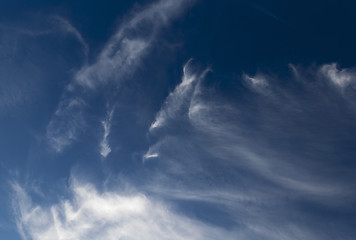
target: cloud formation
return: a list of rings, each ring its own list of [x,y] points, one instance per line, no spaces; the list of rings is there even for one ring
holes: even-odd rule
[[[34,17],[30,19],[26,19],[26,27],[14,24],[4,24],[0,23],[0,61],[2,61],[2,65],[0,72],[2,80],[0,84],[0,108],[3,112],[16,110],[35,101],[40,101],[38,98],[45,92],[44,88],[47,87],[48,75],[60,75],[52,70],[50,73],[43,69],[43,64],[37,55],[40,55],[42,50],[48,54],[58,54],[62,50],[52,49],[46,49],[38,43],[54,36],[63,44],[77,42],[83,47],[83,55],[87,58],[89,51],[89,47],[80,33],[70,21],[59,16],[53,15],[44,15],[39,21]],[[63,56],[51,56],[50,60],[46,59],[46,64],[50,65]],[[55,62],[56,66],[59,69],[64,66]],[[28,49],[32,49],[30,54],[24,54]]]
[[[354,69],[345,69],[339,70],[339,69],[336,63],[331,63],[333,64],[327,64],[323,65],[320,69],[320,72],[335,85],[341,89],[343,89],[349,86],[355,86],[355,77],[356,73]]]
[[[184,10],[191,1],[187,0],[174,1],[172,0],[160,0],[141,10],[132,14],[127,20],[122,23],[118,30],[111,38],[99,55],[95,63],[89,66],[85,66],[76,74],[75,78],[77,83],[85,87],[94,88],[98,85],[106,83],[110,81],[121,81],[126,75],[133,71],[140,63],[141,59],[145,56],[149,49],[154,43],[158,31]]]
[[[254,76],[253,77],[246,74],[243,74],[242,78],[252,90],[254,90],[260,93],[267,93],[268,91],[268,82],[265,77],[262,74]]]
[[[58,25],[59,29],[66,33],[72,34],[79,42],[82,46],[85,57],[88,57],[89,53],[89,47],[88,45],[79,31],[66,19],[60,16],[52,16],[52,18],[56,25]]]
[[[183,19],[172,24],[173,20],[186,11],[194,0],[151,0],[145,5],[135,5],[129,14],[120,17],[120,24],[107,41],[102,43],[102,29],[93,28],[83,35],[70,21],[55,14],[42,23],[34,23],[35,30],[0,26],[0,38],[19,39],[19,49],[10,50],[20,54],[8,65],[17,65],[12,70],[6,70],[8,55],[4,54],[3,78],[6,83],[0,85],[0,110],[27,103],[29,94],[13,79],[20,78],[41,95],[33,109],[25,107],[21,113],[24,119],[5,113],[1,114],[4,124],[2,164],[4,173],[3,201],[12,200],[12,212],[5,203],[0,210],[6,213],[0,219],[8,222],[7,213],[13,213],[13,220],[23,240],[140,239],[171,240],[185,239],[284,240],[354,240],[356,217],[355,159],[356,153],[356,123],[355,67],[344,68],[334,63],[305,67],[289,64],[289,70],[278,65],[288,49],[299,59],[304,50],[306,61],[329,43],[325,43],[312,54],[304,43],[304,49],[289,48],[304,37],[270,21],[258,14],[240,14],[243,19],[234,17],[236,9],[248,7],[245,2],[220,4],[215,1],[203,1]],[[109,22],[116,12],[108,6],[95,4],[86,7],[75,19],[98,20],[98,26]],[[261,12],[288,26],[284,20],[267,9],[276,9],[273,4],[265,7],[254,6]],[[238,68],[252,69],[257,63],[262,70],[271,65],[277,72],[234,72]],[[89,46],[83,36],[93,36],[101,48],[90,54]],[[190,58],[184,65],[181,59],[189,59],[188,53],[203,61],[210,61],[214,66],[206,68]],[[45,81],[34,84],[27,72],[34,73]],[[56,155],[42,150],[43,142],[47,142]],[[103,18],[92,11],[93,5],[108,15]],[[247,29],[259,25],[261,31],[245,35]],[[271,38],[260,41],[259,33],[272,32]],[[83,9],[78,5],[68,4],[72,13]],[[337,46],[332,53],[344,51],[346,46]],[[277,43],[283,51],[271,53]],[[298,7],[287,16],[292,21]],[[331,38],[331,45],[341,39]],[[346,53],[343,63],[350,62]],[[0,52],[8,47],[0,44]],[[317,59],[326,58],[322,53]],[[41,141],[44,130],[46,139]],[[284,40],[298,37],[290,42]],[[128,5],[119,3],[120,8]]]
[[[114,112],[114,108],[109,111],[106,118],[101,122],[104,129],[104,132],[103,137],[100,143],[100,155],[104,158],[105,158],[110,154],[111,150],[108,140],[108,138],[110,134],[111,128],[111,124]]]
[[[245,74],[242,79],[249,82],[248,87],[261,93],[261,96],[251,95],[256,100],[249,105],[242,105],[237,102],[233,104],[226,102],[220,98],[214,98],[210,90],[204,88],[202,84],[194,84],[197,79],[203,79],[205,72],[197,73],[188,72],[185,65],[182,83],[168,96],[151,127],[150,131],[163,125],[177,122],[185,124],[185,129],[192,129],[187,132],[198,131],[191,136],[187,133],[168,136],[164,135],[161,141],[150,147],[146,155],[156,154],[162,156],[167,152],[173,152],[167,149],[173,146],[182,150],[179,145],[186,139],[192,138],[196,139],[195,143],[203,153],[228,161],[233,166],[241,167],[253,172],[285,187],[300,191],[323,198],[327,196],[331,197],[346,194],[345,183],[332,183],[328,181],[328,175],[321,172],[317,177],[307,172],[317,172],[331,163],[323,163],[316,149],[320,147],[316,142],[318,138],[318,133],[308,132],[307,128],[312,127],[317,114],[311,112],[317,110],[298,96],[296,92],[284,89],[279,86],[269,86],[265,77],[261,74],[255,77],[250,77]],[[317,88],[312,88],[306,83],[299,83],[304,87],[309,89],[307,94],[318,107],[318,111],[331,111],[324,102],[329,96],[320,96]],[[352,80],[353,76],[348,70],[335,71],[335,65],[325,65],[319,68],[323,71],[329,69],[327,77],[334,77],[343,82]],[[301,144],[312,156],[308,156],[294,148],[299,141],[311,142],[311,146]],[[317,80],[312,80],[320,84],[320,88],[327,87],[327,78]],[[167,158],[172,158],[179,162],[181,160],[175,156],[168,155]],[[268,85],[270,89],[268,95],[263,91]],[[331,140],[334,133],[328,133],[327,138]],[[318,73],[316,69],[313,78],[318,79]],[[334,119],[330,116],[330,123],[335,124]],[[280,144],[285,145],[288,149],[280,148]],[[309,164],[303,164],[307,156]],[[181,107],[187,105],[186,109]]]
[[[42,18],[42,22],[38,25],[42,26],[39,28],[24,28],[19,26],[15,26],[0,24],[0,29],[8,34],[8,35],[15,34],[17,38],[20,37],[41,37],[51,35],[61,34],[68,35],[72,35],[82,46],[85,57],[88,57],[89,51],[89,47],[88,45],[79,31],[70,21],[60,16],[56,15],[52,15],[50,16],[46,16],[44,22]]]
[[[84,108],[86,105],[84,101],[80,98],[75,98],[64,96],[62,99],[58,108],[54,114],[46,129],[46,136],[48,140],[51,147],[57,152],[61,152],[65,147],[69,146],[72,142],[76,140],[80,132],[85,128],[86,122],[84,116]]]
[[[75,129],[75,126],[79,126],[82,122],[68,104],[74,99],[81,98],[85,103],[85,98],[82,90],[94,91],[98,88],[110,83],[118,87],[123,80],[129,75],[134,72],[141,63],[142,59],[153,45],[159,30],[168,24],[173,18],[177,16],[189,5],[191,1],[187,0],[176,1],[172,0],[161,0],[143,8],[139,11],[134,12],[122,22],[116,33],[112,36],[98,56],[93,64],[84,66],[75,73],[74,79],[67,87],[56,112],[63,112],[72,114],[65,114],[68,118],[62,118],[55,113],[47,128],[47,136],[54,149],[60,151],[78,137],[79,130]],[[60,19],[64,27],[75,35],[79,40],[82,39],[80,33],[71,28],[66,22]],[[84,112],[82,109],[78,111]]]
[[[311,205],[315,204],[330,211],[344,211],[356,200],[356,193],[352,189],[354,177],[347,167],[351,160],[341,150],[345,144],[353,144],[347,132],[356,130],[353,122],[356,118],[356,110],[347,108],[354,99],[344,97],[342,92],[334,91],[335,85],[329,84],[331,80],[350,84],[355,75],[351,69],[337,70],[332,64],[308,69],[297,67],[292,68],[292,74],[287,78],[289,86],[281,84],[281,79],[260,73],[252,77],[244,73],[239,80],[243,82],[239,87],[246,88],[242,95],[222,97],[218,89],[204,82],[204,77],[198,81],[197,76],[205,76],[202,71],[188,72],[184,71],[183,80],[167,98],[148,131],[159,139],[150,146],[145,156],[159,156],[145,162],[146,167],[159,166],[158,171],[150,175],[151,179],[147,186],[152,191],[171,199],[177,199],[189,202],[209,203],[221,210],[222,219],[233,219],[233,225],[241,226],[235,235],[242,239],[255,239],[261,237],[265,239],[329,239],[340,237],[337,232],[344,231],[350,236],[352,232],[350,224],[335,224],[336,231],[331,230],[326,232],[324,227],[334,223],[332,218],[321,219],[297,208],[298,204]],[[181,91],[184,79],[195,76],[185,87]],[[300,220],[291,219],[289,213]],[[327,75],[319,74],[327,69]],[[161,130],[156,131],[154,126]]]
[[[139,193],[129,193],[109,191],[99,192],[90,184],[83,184],[75,181],[70,185],[71,197],[68,199],[64,199],[59,203],[44,207],[33,204],[31,200],[23,189],[17,183],[13,184],[16,200],[14,203],[16,214],[17,225],[23,239],[42,240],[46,240],[105,239],[109,240],[118,239],[153,239],[169,239],[173,240],[194,239],[233,239],[227,231],[207,225],[201,222],[193,220],[176,213],[163,203]]]
[[[200,73],[195,72],[192,65],[192,58],[183,66],[183,75],[181,83],[175,88],[173,92],[170,93],[166,99],[164,104],[161,109],[156,115],[155,121],[151,124],[150,129],[151,132],[167,124],[167,122],[179,117],[184,111],[186,107],[190,105],[189,101],[191,97],[194,92],[195,86],[198,82],[200,80],[205,76],[209,69],[207,69]]]
[[[242,82],[238,87],[245,88],[244,95],[222,96],[216,86],[209,85],[205,79],[215,75],[208,69],[197,69],[191,60],[184,65],[182,80],[167,97],[148,131],[158,139],[143,156],[144,165],[130,176],[126,176],[128,182],[138,182],[136,191],[107,190],[101,191],[89,184],[73,180],[69,188],[69,195],[60,197],[60,201],[46,205],[33,203],[29,196],[20,185],[14,184],[14,208],[18,230],[24,239],[42,240],[47,239],[116,239],[120,237],[124,239],[231,239],[247,240],[254,239],[279,240],[291,239],[310,240],[353,239],[353,227],[348,220],[335,221],[334,214],[343,214],[355,202],[356,196],[353,186],[355,177],[348,169],[351,159],[338,150],[345,144],[351,144],[346,132],[354,131],[355,109],[345,111],[345,107],[352,99],[345,98],[343,92],[338,91],[320,71],[324,66],[306,70],[295,66],[290,80],[294,87],[278,85],[278,79],[261,74],[248,78],[259,79],[268,79],[268,94],[255,90],[253,83]],[[113,111],[111,109],[103,122],[102,156],[109,152],[108,138]],[[326,213],[320,215],[309,212],[316,207]],[[244,75],[238,81],[251,81]],[[66,104],[75,107],[76,103]]]

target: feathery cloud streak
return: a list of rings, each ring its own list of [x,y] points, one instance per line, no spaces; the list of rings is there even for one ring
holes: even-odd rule
[[[26,20],[26,28],[15,24],[0,24],[0,60],[4,61],[0,70],[2,80],[0,83],[0,108],[2,112],[15,110],[25,105],[27,106],[34,101],[34,99],[40,95],[44,84],[47,80],[47,74],[54,74],[53,70],[49,73],[44,69],[40,69],[44,66],[37,59],[34,53],[23,55],[24,49],[32,49],[31,51],[38,51],[38,48],[43,49],[43,46],[38,46],[38,41],[46,40],[53,36],[57,36],[59,41],[64,44],[77,42],[82,46],[83,54],[86,58],[89,52],[89,48],[87,44],[80,33],[68,20],[56,15],[47,15],[39,22],[33,19]],[[58,70],[63,66],[59,65]],[[46,62],[51,63],[48,59]]]
[[[56,15],[52,15],[45,18],[48,18],[40,24],[43,28],[36,29],[32,29],[24,28],[17,26],[12,26],[0,24],[0,30],[5,31],[8,35],[15,34],[18,38],[19,36],[30,37],[39,37],[43,36],[59,34],[70,35],[74,37],[82,46],[85,57],[87,57],[89,53],[89,47],[81,34],[78,29],[75,28],[70,21],[60,16]]]
[[[100,143],[100,153],[103,158],[105,158],[110,154],[111,150],[108,140],[109,134],[110,136],[111,127],[111,123],[113,116],[114,112],[114,108],[109,111],[106,118],[102,121],[102,125],[104,129],[104,132],[102,141]]]
[[[162,127],[167,124],[167,122],[179,117],[183,113],[185,107],[189,106],[189,100],[194,93],[195,85],[198,84],[199,80],[203,79],[206,74],[210,69],[207,69],[200,73],[196,73],[192,65],[192,58],[183,66],[183,75],[181,83],[176,87],[174,91],[170,93],[165,102],[164,105],[158,113],[157,113],[155,121],[151,124],[150,129],[151,132]]]
[[[16,215],[17,225],[22,235],[23,239],[44,240],[52,240],[59,239],[63,240],[86,239],[105,239],[109,240],[114,239],[170,239],[174,240],[193,239],[233,239],[228,232],[185,217],[176,213],[164,204],[139,193],[135,193],[113,192],[107,191],[100,193],[91,185],[73,181],[70,187],[72,197],[47,207],[43,207],[34,205],[23,189],[17,183],[13,184],[16,199],[14,206],[17,213]]]
[[[202,79],[207,72],[193,73],[185,70],[182,82],[167,98],[150,129],[151,133],[155,128],[178,121],[186,123],[186,128],[196,132],[200,136],[195,142],[199,148],[209,154],[225,160],[234,165],[248,169],[272,181],[292,189],[301,191],[322,197],[339,195],[348,193],[343,187],[346,183],[333,183],[328,180],[329,175],[322,172],[317,177],[309,173],[326,167],[329,163],[324,163],[317,152],[317,148],[327,148],[329,142],[325,142],[326,147],[321,145],[317,131],[322,131],[315,121],[322,121],[322,119],[315,119],[316,115],[312,111],[322,111],[329,119],[327,124],[338,124],[333,117],[329,105],[324,102],[328,101],[329,95],[320,95],[321,88],[328,88],[327,83],[328,79],[322,78],[318,80],[318,72],[329,68],[329,77],[350,81],[354,77],[349,70],[336,71],[333,65],[325,65],[314,71],[314,83],[320,86],[307,85],[313,82],[301,83],[310,98],[318,107],[311,105],[294,92],[276,85],[267,82],[268,76],[259,75],[255,77],[243,76],[243,81],[249,81],[248,86],[258,94],[251,95],[257,102],[248,106],[237,103],[235,105],[213,98],[211,92],[200,84],[194,84],[198,79]],[[149,156],[153,154],[164,156],[165,148],[169,146],[177,146],[186,136],[175,135],[168,137],[163,137],[161,141],[151,147],[145,155]],[[301,144],[311,156],[303,156],[307,154],[294,148],[299,141],[311,142],[311,146]],[[328,132],[323,140],[333,141],[334,132]],[[288,149],[280,148],[280,144],[285,144]],[[307,131],[311,127],[317,127],[315,131]],[[338,127],[341,131],[344,127],[339,123]],[[335,162],[329,156],[326,161]],[[334,95],[341,100],[342,96]],[[352,122],[347,123],[351,128]],[[174,158],[177,156],[165,156]],[[253,105],[258,103],[258,107]]]
[[[84,66],[76,73],[74,79],[67,87],[56,112],[49,124],[47,128],[47,136],[52,147],[59,152],[72,143],[78,136],[80,132],[80,128],[75,127],[81,125],[83,118],[73,111],[69,104],[75,99],[79,98],[85,102],[85,96],[83,96],[82,89],[87,89],[93,91],[98,87],[111,83],[117,86],[131,73],[133,73],[144,56],[148,53],[149,49],[153,44],[159,30],[166,25],[175,17],[181,13],[190,4],[189,0],[176,1],[172,0],[161,0],[150,5],[137,12],[133,12],[121,25],[116,33],[111,38],[101,52],[93,64]],[[83,113],[85,109],[80,109],[79,112]],[[68,118],[61,118],[62,114]]]
[[[355,87],[355,83],[356,79],[355,77],[356,73],[355,69],[345,69],[339,70],[337,64],[335,63],[331,63],[333,64],[327,64],[323,65],[320,69],[320,72],[326,77],[334,84],[338,87],[342,89],[343,89],[349,86]]]
[[[335,224],[332,217],[323,219],[315,218],[297,208],[298,204],[316,204],[336,212],[345,210],[356,200],[356,194],[353,190],[355,178],[348,166],[352,160],[349,155],[340,151],[345,144],[352,145],[352,140],[349,136],[349,131],[355,132],[356,112],[354,106],[354,99],[339,91],[339,85],[329,83],[338,80],[345,82],[351,87],[354,76],[352,69],[337,70],[333,64],[307,69],[294,67],[287,86],[282,84],[278,76],[271,76],[261,73],[255,76],[242,75],[240,87],[248,88],[242,96],[237,95],[228,99],[220,95],[218,90],[204,83],[204,76],[198,81],[197,76],[202,76],[203,71],[188,72],[184,71],[183,81],[167,98],[149,130],[159,139],[148,150],[143,159],[148,167],[152,164],[160,166],[158,173],[151,175],[151,182],[146,186],[156,193],[171,198],[202,203],[207,202],[217,206],[240,227],[238,232],[242,239],[254,239],[260,237],[267,239],[330,239],[340,237],[337,231],[353,233],[350,224],[336,224],[336,231],[331,230],[325,233],[325,226]],[[195,76],[186,87],[185,91],[181,91],[184,79]],[[295,221],[288,217],[286,212],[305,220]],[[145,156],[156,156],[151,158]]]
[[[136,12],[126,21],[124,21],[116,33],[111,38],[98,57],[96,62],[89,66],[84,66],[75,76],[76,82],[85,87],[94,88],[98,85],[107,83],[109,81],[121,81],[125,75],[135,70],[135,69],[152,45],[159,30],[166,25],[175,17],[183,11],[191,1],[187,0],[173,1],[175,0],[162,0],[152,4],[138,12]]]
[[[16,195],[14,206],[18,228],[24,239],[40,240],[45,239],[93,239],[100,237],[111,239],[119,237],[133,239],[168,239],[219,239],[260,239],[273,240],[296,239],[311,240],[352,239],[353,227],[348,220],[335,222],[333,214],[341,214],[356,200],[353,185],[355,177],[348,169],[350,159],[336,151],[337,147],[350,141],[343,131],[354,131],[355,109],[348,110],[344,108],[352,99],[345,98],[343,92],[337,91],[338,87],[329,83],[329,79],[320,73],[322,68],[307,70],[295,67],[292,82],[298,86],[298,90],[278,84],[278,80],[267,75],[242,76],[241,80],[264,79],[268,94],[261,92],[265,89],[250,83],[240,85],[251,89],[242,96],[235,96],[228,101],[220,95],[218,90],[207,85],[204,80],[210,70],[198,70],[190,60],[184,67],[182,81],[169,95],[153,122],[159,122],[148,130],[160,140],[152,145],[143,158],[148,174],[143,174],[139,169],[133,178],[142,178],[139,193],[108,191],[99,192],[93,186],[73,181],[69,188],[72,195],[57,203],[47,206],[35,205],[19,185],[13,184]],[[195,216],[178,203],[193,204],[194,210],[206,207],[215,220],[206,216]],[[324,215],[310,214],[310,208],[316,205],[333,213]],[[181,129],[178,124],[184,124],[184,131],[174,131],[175,127]],[[110,112],[104,125],[109,126]],[[104,140],[110,132],[108,126]],[[149,168],[154,163],[155,168]]]

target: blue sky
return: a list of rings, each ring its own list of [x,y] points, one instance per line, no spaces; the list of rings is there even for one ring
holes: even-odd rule
[[[356,139],[356,65],[354,56],[356,37],[354,30],[356,3],[350,0],[331,1],[258,1],[166,0],[134,1],[3,1],[0,10],[0,239],[46,240],[103,239],[167,239],[302,240],[355,239],[356,211]]]

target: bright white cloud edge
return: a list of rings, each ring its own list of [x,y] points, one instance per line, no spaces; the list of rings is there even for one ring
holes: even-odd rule
[[[34,204],[23,188],[17,183],[12,184],[15,193],[14,202],[14,208],[16,215],[16,221],[19,232],[24,240],[51,240],[104,239],[108,240],[125,239],[137,240],[146,239],[159,240],[164,239],[177,240],[194,239],[199,240],[212,239],[234,239],[231,233],[223,229],[211,226],[184,216],[175,212],[162,202],[139,193],[130,193],[109,191],[99,192],[90,184],[81,183],[73,181],[69,188],[71,197],[64,199],[58,203],[50,205],[44,206]]]

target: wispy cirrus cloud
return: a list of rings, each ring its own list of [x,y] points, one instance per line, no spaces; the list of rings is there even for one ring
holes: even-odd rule
[[[104,84],[110,81],[115,81],[120,82],[124,78],[126,74],[132,73],[140,63],[141,59],[145,56],[153,45],[156,37],[160,29],[167,25],[172,19],[185,10],[192,0],[182,0],[178,1],[168,0],[166,1],[160,0],[144,8],[140,11],[132,13],[120,26],[116,33],[110,39],[99,55],[96,62],[92,65],[86,66],[79,70],[75,77],[76,83],[89,88],[93,88],[100,84]]]
[[[42,22],[37,25],[41,26],[36,28],[17,26],[18,25],[4,24],[0,23],[0,31],[4,32],[9,36],[16,36],[9,38],[34,37],[44,37],[44,36],[60,34],[65,35],[72,35],[82,46],[85,57],[87,57],[89,53],[89,47],[78,29],[68,20],[58,15],[51,15],[42,17],[46,20],[41,19]]]
[[[308,133],[308,129],[323,120],[316,120],[315,106],[311,105],[292,90],[270,85],[262,74],[255,77],[250,77],[245,74],[242,78],[245,81],[249,81],[248,85],[254,92],[257,88],[263,98],[251,94],[250,98],[257,98],[249,105],[231,104],[220,99],[212,97],[211,90],[206,89],[200,84],[192,85],[200,76],[204,76],[204,72],[192,74],[184,71],[182,83],[168,96],[151,127],[150,131],[156,127],[172,122],[184,123],[188,133],[173,135],[169,133],[149,149],[146,155],[156,154],[162,156],[168,152],[164,149],[174,146],[178,148],[181,141],[193,138],[199,150],[221,159],[225,159],[229,164],[248,169],[264,177],[285,187],[322,197],[329,196],[339,196],[343,193],[348,194],[344,183],[332,183],[322,171],[318,176],[309,173],[325,167],[316,149],[326,147],[330,143],[324,142],[325,146],[315,143],[319,140],[319,129]],[[312,81],[321,85],[317,86],[311,86],[306,83],[299,83],[309,91],[305,93],[312,102],[317,105],[318,111],[324,112],[329,119],[329,124],[337,124],[329,107],[325,102],[329,97],[328,95],[321,96],[318,87],[322,88],[327,87],[327,78],[318,79],[318,69],[315,69]],[[304,153],[295,149],[295,145],[301,141],[312,141],[315,148],[302,144],[302,146],[308,150]],[[340,74],[347,74],[347,79],[352,79],[353,75],[347,70],[342,70]],[[325,133],[328,140],[332,141],[333,132]],[[272,90],[266,95],[262,90],[267,86]],[[308,162],[313,164],[301,164],[307,156]],[[285,145],[288,149],[280,149],[280,144]],[[320,69],[330,68],[330,65],[324,65]],[[341,124],[337,126],[341,130],[345,128]],[[181,108],[182,104],[187,104],[187,108]],[[197,131],[192,135],[188,132]],[[165,157],[177,158],[169,155]],[[185,85],[185,81],[190,83]],[[351,126],[351,122],[346,123]],[[338,97],[342,100],[342,96]]]
[[[153,158],[155,158],[159,157],[159,154],[157,153],[148,153],[150,152],[147,153],[143,155],[143,159],[145,160]]]
[[[292,68],[292,73],[288,78],[289,85],[283,85],[277,75],[271,76],[260,73],[253,77],[243,74],[240,80],[244,82],[239,87],[247,88],[243,95],[229,96],[228,100],[221,96],[218,89],[204,83],[204,77],[195,83],[189,85],[189,94],[179,94],[182,82],[167,98],[149,129],[159,140],[151,145],[144,157],[154,155],[158,157],[145,162],[145,166],[160,166],[159,171],[151,175],[147,188],[167,198],[199,203],[209,203],[221,210],[224,218],[233,220],[239,227],[240,239],[252,239],[260,237],[267,239],[322,239],[341,236],[331,229],[326,234],[323,227],[333,223],[333,218],[321,219],[297,208],[298,204],[312,205],[316,204],[336,212],[346,210],[356,198],[352,182],[354,177],[347,167],[351,160],[350,156],[339,150],[346,144],[353,144],[347,132],[356,130],[353,123],[356,118],[356,111],[347,107],[354,99],[344,97],[342,92],[334,91],[334,85],[330,84],[330,78],[334,73],[327,75],[319,74],[325,68],[330,70],[330,64],[306,69],[296,67]],[[336,70],[337,78],[353,79],[354,75],[350,69]],[[348,232],[347,237],[352,233],[350,224],[337,224],[337,229]],[[286,216],[287,212],[298,217],[302,221],[295,221]],[[202,71],[197,70],[187,76],[201,76]],[[161,131],[152,131],[155,124]],[[313,221],[319,222],[318,227]]]
[[[81,45],[83,49],[83,55],[87,58],[89,51],[89,47],[80,33],[70,21],[59,16],[55,15],[43,15],[39,21],[36,17],[26,20],[26,27],[22,24],[6,23],[0,23],[0,59],[3,63],[0,71],[2,80],[0,84],[0,109],[3,111],[12,111],[34,102],[44,91],[44,86],[47,80],[45,76],[49,73],[45,69],[41,69],[42,65],[34,53],[28,54],[23,54],[24,49],[32,49],[33,52],[38,51],[38,44],[37,40],[49,39],[50,37],[57,36],[59,41],[67,43],[73,40]],[[58,65],[59,69],[64,66]],[[42,50],[42,46],[39,48]],[[52,62],[47,60],[46,62]]]
[[[269,84],[266,78],[263,74],[258,74],[254,76],[250,76],[246,74],[243,74],[242,78],[251,89],[260,93],[268,94],[269,90],[268,88]]]
[[[195,220],[190,219],[175,212],[162,202],[139,193],[135,192],[130,193],[110,191],[98,192],[92,185],[78,182],[74,180],[70,186],[71,197],[64,199],[58,203],[47,206],[42,206],[34,204],[22,187],[16,183],[12,185],[15,193],[14,208],[16,212],[16,217],[17,225],[23,239],[43,240],[48,239],[64,239],[68,240],[81,239],[153,239],[170,239],[174,240],[187,239],[233,239],[232,234],[225,230],[214,227]]]
[[[144,165],[131,177],[141,182],[136,191],[97,190],[90,184],[73,180],[69,188],[70,193],[60,201],[45,206],[33,203],[29,196],[19,184],[12,184],[15,192],[14,205],[18,229],[24,239],[94,239],[98,238],[113,239],[118,237],[134,239],[187,239],[258,239],[275,240],[296,239],[311,240],[352,239],[353,227],[348,220],[335,221],[334,216],[347,210],[356,201],[353,186],[355,178],[348,166],[353,159],[339,151],[338,147],[351,141],[345,132],[354,131],[355,110],[345,112],[344,105],[353,99],[344,98],[343,93],[335,90],[327,78],[320,76],[319,67],[313,69],[313,73],[296,67],[290,80],[298,90],[278,84],[278,80],[259,74],[268,80],[269,95],[258,91],[247,84],[238,85],[246,88],[245,96],[235,95],[227,100],[219,93],[219,89],[204,82],[208,69],[198,70],[191,61],[184,65],[182,81],[168,96],[153,122],[162,119],[156,127],[147,130],[158,138],[143,157]],[[104,126],[104,139],[109,136],[112,111],[108,111]],[[325,211],[325,216],[309,213],[316,206]],[[243,76],[239,80],[246,81]]]
[[[199,73],[194,70],[192,64],[193,59],[191,59],[183,66],[183,75],[181,83],[175,88],[173,92],[170,93],[166,99],[164,104],[161,109],[156,115],[155,121],[151,124],[150,129],[151,132],[167,124],[167,122],[174,120],[175,118],[179,118],[189,105],[191,97],[194,93],[195,86],[198,84],[199,80],[203,79],[205,75],[211,69],[207,69]]]
[[[63,96],[58,108],[52,117],[52,118],[46,129],[46,136],[48,140],[50,145],[55,151],[60,152],[64,148],[68,146],[77,139],[78,134],[85,128],[86,122],[84,116],[84,112],[85,102],[80,98],[75,98]]]
[[[104,129],[104,132],[103,137],[100,143],[100,155],[104,158],[105,158],[110,154],[111,150],[109,143],[108,137],[109,137],[111,129],[111,124],[114,112],[114,108],[109,111],[108,112],[106,118],[101,122]]]
[[[72,99],[81,98],[84,102],[86,98],[82,96],[82,89],[93,91],[107,84],[112,84],[118,87],[128,76],[134,72],[155,42],[157,34],[164,27],[174,18],[184,11],[188,7],[192,1],[188,0],[175,1],[171,0],[165,1],[161,0],[142,8],[138,11],[133,11],[121,24],[116,32],[110,39],[101,51],[93,64],[84,66],[76,72],[73,80],[67,87],[56,112],[72,112],[71,107],[66,103],[70,103]],[[81,125],[81,117],[77,118],[77,114],[73,113],[72,115],[68,114],[68,119],[59,119],[55,113],[48,126],[58,126],[53,128],[58,129],[58,131],[47,131],[47,135],[51,143],[62,142],[66,141],[65,136],[60,132],[68,132],[68,129],[72,129],[67,136],[67,144],[55,144],[51,146],[59,152],[73,141],[70,139],[77,139],[77,135],[80,131],[71,127]],[[80,38],[81,34],[75,34]],[[71,31],[70,26],[67,31]],[[71,124],[76,122],[78,124]]]
[[[320,72],[336,86],[342,89],[346,88],[346,87],[350,86],[354,87],[355,85],[356,77],[355,79],[356,71],[353,69],[339,69],[336,63],[331,63],[333,64],[327,64],[323,65],[320,69]]]

